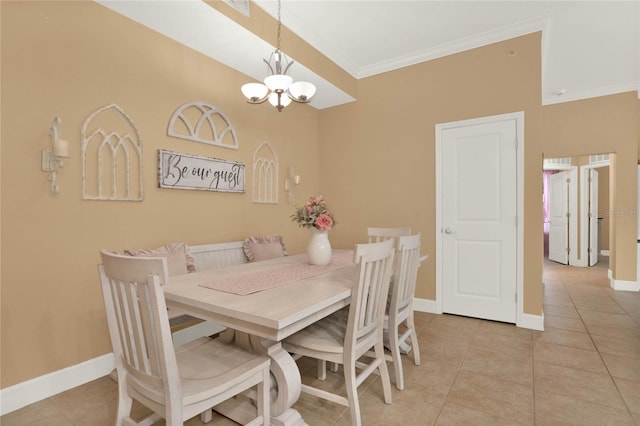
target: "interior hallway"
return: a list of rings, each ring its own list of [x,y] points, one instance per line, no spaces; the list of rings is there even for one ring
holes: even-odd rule
[[[550,425],[565,424],[588,425],[640,425],[640,292],[615,292],[608,286],[606,258],[595,268],[577,268],[546,261],[544,273],[544,298],[545,332],[517,328],[512,325],[449,315],[417,314],[422,365],[417,367],[405,356],[405,391],[399,391],[393,387],[393,405],[382,403],[382,390],[377,377],[370,377],[359,389],[363,425]],[[1,426],[51,425],[60,426],[112,425],[117,400],[117,385],[105,377],[0,417]],[[310,426],[349,425],[349,415],[346,408],[304,394],[295,406]],[[340,376],[330,372],[323,386],[345,393]],[[315,362],[301,360],[304,383],[314,381]],[[235,423],[216,415],[211,425],[229,425]],[[187,425],[201,425],[199,418],[193,418]],[[138,405],[135,412],[141,416],[146,410]]]

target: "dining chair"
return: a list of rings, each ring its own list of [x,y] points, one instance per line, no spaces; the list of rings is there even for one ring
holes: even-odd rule
[[[368,242],[370,243],[384,241],[388,239],[394,240],[394,246],[397,250],[398,246],[398,238],[402,236],[407,236],[411,235],[411,228],[401,227],[368,227],[367,230]]]
[[[394,254],[393,242],[389,240],[380,243],[362,244],[355,245],[355,261],[358,265],[357,282],[352,289],[349,308],[346,316],[339,311],[326,317],[285,339],[282,345],[284,349],[298,356],[305,356],[328,362],[342,364],[344,375],[347,398],[303,384],[302,391],[350,408],[351,424],[361,425],[360,409],[357,388],[372,372],[379,372],[381,379],[385,403],[390,405],[392,401],[390,380],[384,353],[382,328]],[[372,362],[364,365],[357,361],[373,348]]]
[[[166,425],[182,425],[184,421],[200,413],[204,422],[211,420],[212,407],[230,398],[245,392],[255,401],[256,415],[248,424],[253,425],[270,425],[270,360],[208,337],[204,337],[175,348],[173,346],[162,285],[167,284],[168,270],[166,258],[119,255],[102,250],[99,269],[108,325],[116,363],[118,387],[118,404],[115,425],[150,425],[161,418],[165,419]],[[131,418],[131,407],[134,399],[153,411],[151,415],[138,422]]]
[[[401,355],[401,344],[406,344],[406,339],[410,338],[414,364],[420,366],[420,356],[419,347],[415,325],[413,304],[418,268],[422,259],[420,255],[421,237],[419,233],[411,236],[403,236],[399,237],[396,267],[391,286],[390,297],[384,321],[384,328],[390,350],[395,372],[396,389],[403,390],[404,386],[403,369]],[[399,335],[400,327],[404,324],[406,329]],[[406,349],[402,352],[411,352]]]

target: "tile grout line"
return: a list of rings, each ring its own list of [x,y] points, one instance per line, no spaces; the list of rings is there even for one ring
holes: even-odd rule
[[[604,367],[607,372],[608,376],[615,388],[627,411],[627,412],[634,423],[638,424],[637,423],[631,410],[626,400],[623,396],[612,374],[603,357],[601,352],[593,338],[592,334],[586,324],[583,318],[582,314],[576,305],[571,293],[567,290],[570,299],[576,311],[586,330],[590,340],[594,346],[596,352]],[[624,311],[627,316],[626,312],[610,295],[605,292],[605,295],[611,299]],[[565,286],[564,279],[562,279],[562,285]],[[603,404],[599,404],[610,408],[614,408]]]

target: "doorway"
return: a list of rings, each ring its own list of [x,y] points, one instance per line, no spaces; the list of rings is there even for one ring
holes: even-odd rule
[[[603,262],[608,265],[609,231],[609,222],[607,214],[609,210],[609,154],[598,154],[548,159],[544,160],[543,200],[544,216],[543,230],[545,241],[544,259],[580,267],[593,266]],[[562,219],[566,215],[562,224],[569,226],[567,231],[550,223],[554,217],[557,222]],[[562,173],[566,180],[556,176],[556,186],[551,184],[552,177]],[[567,254],[566,258],[561,255],[564,249]],[[565,204],[568,197],[568,208],[560,204]],[[566,185],[560,185],[561,179]],[[566,196],[563,191],[569,191]]]
[[[437,311],[518,324],[522,312],[522,231],[523,191],[523,160],[524,127],[523,112],[436,125],[436,252],[438,261],[436,265],[436,303]]]

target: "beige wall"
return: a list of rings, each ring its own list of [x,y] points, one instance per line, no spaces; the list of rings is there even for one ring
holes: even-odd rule
[[[639,101],[635,91],[621,94],[545,106],[543,112],[543,144],[545,157],[550,158],[601,153],[614,153],[611,162],[611,185],[610,248],[610,266],[614,279],[624,281],[636,281],[637,194],[638,124],[639,117],[638,108]]]
[[[540,33],[526,36],[360,80],[358,87],[358,102],[321,112],[321,189],[334,204],[341,232],[332,240],[342,244],[352,241],[365,241],[367,226],[409,226],[423,235],[423,252],[431,256],[421,268],[415,296],[435,300],[435,136],[435,124],[518,111],[525,111],[525,207],[524,298],[525,312],[539,316],[542,306],[542,212],[541,187],[542,177]],[[518,51],[516,56],[508,56],[511,49]]]
[[[273,145],[280,163],[280,185],[284,180],[286,165],[295,163],[303,180],[297,194],[310,194],[318,192],[319,112],[311,107],[294,104],[281,114],[267,104],[255,106],[244,103],[239,87],[251,79],[129,20],[93,2],[2,2],[2,189],[2,229],[1,384],[2,388],[111,352],[97,273],[99,248],[153,247],[176,241],[195,243],[234,241],[250,235],[283,234],[290,252],[301,252],[309,236],[289,220],[294,210],[281,191],[279,205],[258,205],[251,203],[252,151],[266,139]],[[133,119],[143,138],[145,195],[144,202],[81,201],[80,135],[82,123],[89,114],[110,103],[116,103]],[[247,194],[234,194],[157,188],[157,152],[159,148],[243,162],[247,165]],[[237,131],[240,147],[238,151],[166,137],[168,120],[177,107],[193,99],[213,103],[225,113]],[[46,174],[40,171],[40,150],[49,147],[48,130],[55,115],[62,119],[61,137],[70,142],[71,157],[57,176],[62,193],[51,196]]]

